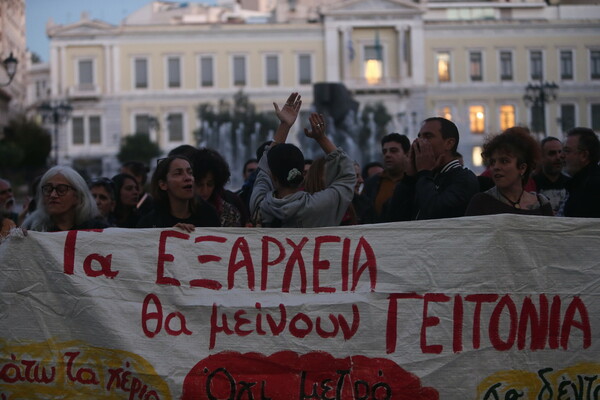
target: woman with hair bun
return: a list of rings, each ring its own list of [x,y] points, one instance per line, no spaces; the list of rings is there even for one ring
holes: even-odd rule
[[[318,143],[325,153],[325,189],[311,194],[300,190],[303,182],[304,158],[302,152],[294,145],[285,143],[289,131],[296,119],[302,103],[299,93],[292,93],[281,110],[274,102],[275,111],[280,123],[274,137],[273,143],[267,149],[259,164],[259,171],[251,197],[251,209],[256,225],[274,227],[288,227],[307,228],[339,225],[352,199],[355,176],[353,164],[344,151],[336,147],[325,134],[326,130],[323,116],[315,113],[311,114],[309,120],[312,130],[304,129],[305,135]]]
[[[544,196],[525,190],[525,185],[528,181],[531,172],[535,169],[536,161],[539,157],[539,145],[526,128],[518,127],[513,127],[489,139],[484,145],[482,155],[491,172],[491,177],[495,185],[485,192],[476,194],[471,200],[465,214],[466,216],[509,213],[516,214],[553,216],[553,212],[549,200]]]

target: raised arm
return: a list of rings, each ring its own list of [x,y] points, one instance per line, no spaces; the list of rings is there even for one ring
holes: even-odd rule
[[[337,148],[326,135],[326,128],[325,121],[323,115],[316,113],[312,113],[309,120],[311,126],[311,130],[305,129],[305,134],[306,136],[315,140],[323,150],[327,154],[328,154],[336,150]]]
[[[284,143],[286,142],[289,131],[295,122],[302,104],[301,97],[296,91],[288,97],[284,106],[280,109],[277,103],[273,102],[276,114],[280,122],[280,123],[275,133],[273,141],[276,143]]]

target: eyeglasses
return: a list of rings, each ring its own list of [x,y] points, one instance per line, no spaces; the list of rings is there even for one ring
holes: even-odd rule
[[[54,190],[57,194],[59,196],[64,196],[70,189],[74,190],[75,189],[71,186],[66,184],[59,184],[55,186],[51,184],[46,184],[41,187],[42,191],[42,193],[46,196],[50,196]]]

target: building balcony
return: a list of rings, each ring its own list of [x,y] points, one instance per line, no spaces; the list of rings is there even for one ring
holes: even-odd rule
[[[393,94],[397,94],[401,96],[407,96],[412,85],[412,84],[409,80],[396,78],[386,78],[384,77],[375,82],[369,81],[365,78],[357,78],[345,79],[343,82],[349,90],[357,94],[364,94],[377,93],[386,94],[384,93]]]
[[[94,84],[79,84],[77,85],[71,86],[67,88],[67,94],[68,98],[75,99],[94,99],[99,98],[102,94],[99,86]]]

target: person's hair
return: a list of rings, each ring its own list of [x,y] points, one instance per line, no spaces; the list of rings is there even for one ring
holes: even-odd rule
[[[570,129],[567,133],[567,137],[574,136],[579,136],[579,150],[584,150],[588,151],[588,158],[591,163],[597,164],[600,158],[600,141],[595,133],[592,129],[584,127],[577,127]]]
[[[560,142],[560,140],[558,138],[550,136],[548,136],[541,140],[540,145],[541,148],[543,148],[545,144],[549,142],[556,141]]]
[[[302,184],[303,180],[304,157],[299,148],[292,144],[284,143],[272,147],[267,154],[268,160],[268,165],[272,175],[278,182],[281,186],[296,189]]]
[[[245,174],[247,166],[252,163],[258,163],[258,160],[254,158],[250,158],[252,159],[248,159],[244,164],[242,171],[242,175]]]
[[[441,130],[442,138],[445,139],[453,138],[455,141],[453,148],[451,150],[452,154],[456,153],[458,148],[459,140],[459,132],[457,126],[451,121],[445,118],[441,117],[431,117],[424,120],[423,123],[424,124],[428,122],[438,121],[441,126]]]
[[[173,149],[169,151],[168,156],[178,155],[182,155],[189,159],[192,159],[194,154],[199,150],[195,147],[187,144],[183,144],[183,145],[178,146]]]
[[[391,133],[386,135],[381,139],[381,146],[382,148],[385,143],[391,142],[395,142],[400,144],[404,152],[404,153],[409,154],[408,153],[410,149],[410,141],[406,135],[404,135],[397,133]]]
[[[512,127],[507,129],[500,134],[491,137],[484,143],[482,155],[487,165],[489,165],[489,160],[495,151],[501,151],[517,158],[517,167],[524,163],[527,165],[526,170],[522,177],[522,183],[525,184],[528,180],[531,173],[535,168],[540,156],[540,148],[537,142],[531,135],[528,129],[521,127]]]
[[[272,142],[272,140],[268,140],[264,142],[257,148],[256,153],[256,159],[259,160],[261,159],[267,146],[269,146]]]
[[[304,190],[308,193],[313,194],[320,191],[326,189],[324,175],[325,177],[325,167],[326,161],[324,157],[321,157],[314,160],[310,166],[305,177],[304,182]]]
[[[130,209],[126,209],[122,202],[121,195],[121,190],[124,185],[127,179],[133,180],[133,181],[137,187],[138,183],[134,176],[124,173],[120,173],[112,177],[113,185],[114,183],[115,203],[114,214],[117,221],[120,222],[127,217],[134,207]],[[138,187],[138,191],[142,189]]]
[[[138,161],[127,161],[121,165],[121,169],[125,168],[129,170],[134,175],[142,177],[142,185],[145,185],[147,181],[147,175],[149,171],[148,167],[145,163]],[[143,190],[143,188],[139,188],[139,190]]]
[[[75,208],[75,225],[79,225],[87,221],[100,215],[95,202],[84,179],[80,174],[70,167],[66,166],[56,166],[49,169],[41,178],[37,187],[36,196],[36,210],[26,218],[23,224],[25,228],[36,231],[47,231],[55,225],[44,206],[44,195],[41,189],[50,179],[57,175],[62,175],[72,187],[76,194],[79,201]]]
[[[369,178],[368,173],[369,169],[370,169],[373,167],[381,167],[383,170],[383,166],[380,162],[376,161],[372,161],[364,165],[361,172],[363,179],[366,180]]]
[[[170,166],[174,160],[181,159],[186,161],[192,165],[189,159],[183,155],[177,154],[163,159],[157,165],[151,178],[151,193],[155,203],[155,207],[168,211],[170,211],[170,200],[167,191],[160,189],[160,181],[167,181],[167,176],[170,169]],[[190,201],[190,207],[193,207],[193,201]]]
[[[215,186],[212,194],[209,200],[212,201],[218,196],[222,196],[226,184],[230,178],[230,169],[228,163],[218,151],[208,148],[200,148],[194,155],[194,157],[191,161],[195,182],[199,183],[201,179],[205,178],[209,172],[213,174],[213,177]]]
[[[105,177],[101,177],[92,180],[89,185],[90,190],[96,187],[101,187],[105,189],[109,196],[112,201],[116,200],[114,182],[110,179]]]

